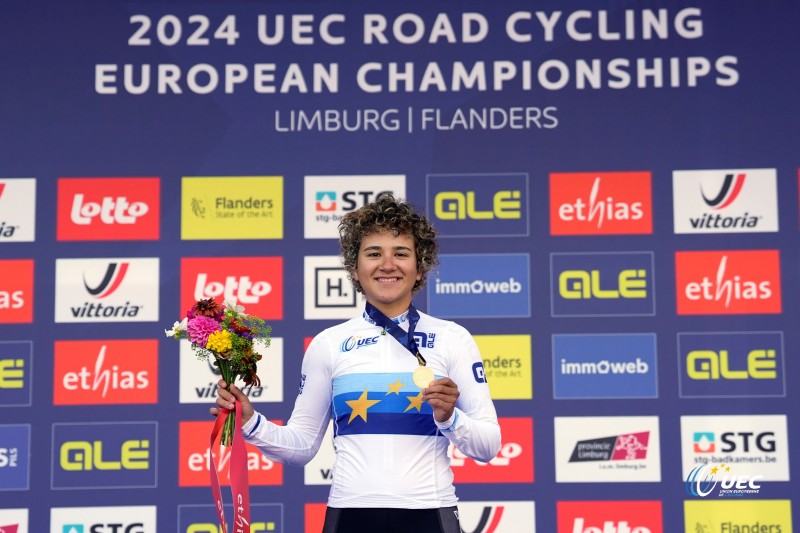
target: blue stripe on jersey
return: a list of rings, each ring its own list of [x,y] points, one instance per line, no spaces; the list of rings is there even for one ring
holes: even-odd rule
[[[370,408],[366,422],[360,417],[355,417],[349,424],[350,412],[343,413],[336,419],[334,435],[379,434],[435,436],[438,432],[431,413],[417,413],[416,408],[406,413],[373,413]]]
[[[434,422],[430,405],[418,399],[421,389],[414,385],[411,373],[357,373],[342,375],[333,380],[333,412],[335,420],[334,431],[336,435],[371,434],[401,434],[431,436],[436,435],[437,429]],[[354,409],[353,404],[361,399],[368,404],[358,409],[356,415],[350,419]]]

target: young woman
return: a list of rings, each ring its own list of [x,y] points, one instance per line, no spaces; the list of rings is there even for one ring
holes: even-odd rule
[[[467,456],[486,463],[497,454],[501,443],[496,413],[483,375],[480,353],[469,332],[457,324],[416,311],[411,296],[425,285],[427,274],[437,262],[435,231],[427,219],[390,195],[383,195],[372,203],[346,215],[339,226],[343,265],[356,289],[366,295],[367,304],[363,315],[323,331],[311,341],[302,364],[300,392],[286,426],[277,426],[258,413],[239,388],[219,389],[217,405],[232,410],[234,398],[242,403],[243,436],[271,460],[302,466],[316,455],[329,421],[333,420],[336,460],[323,533],[401,532],[430,533],[460,533],[455,490],[447,452],[450,443]]]

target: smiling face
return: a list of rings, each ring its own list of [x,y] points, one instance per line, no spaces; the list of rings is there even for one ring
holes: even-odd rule
[[[354,279],[360,283],[367,300],[389,318],[393,318],[405,312],[411,302],[413,289],[416,282],[422,278],[422,273],[418,272],[414,238],[407,234],[394,235],[388,231],[365,235],[361,240],[356,268],[353,274]]]

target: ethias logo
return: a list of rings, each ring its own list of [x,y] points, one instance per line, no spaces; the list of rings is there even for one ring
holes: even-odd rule
[[[676,252],[675,260],[676,264],[677,311],[679,315],[706,314],[772,314],[781,313],[780,267],[778,250],[749,250],[745,251],[726,251]]]

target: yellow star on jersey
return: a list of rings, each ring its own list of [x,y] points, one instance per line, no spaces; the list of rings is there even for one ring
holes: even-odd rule
[[[352,400],[344,402],[352,409],[348,424],[353,421],[357,417],[361,417],[367,423],[367,410],[372,406],[380,402],[380,400],[368,400],[367,397],[368,391],[366,388],[357,400]]]
[[[398,379],[395,383],[391,384],[388,385],[389,389],[386,395],[392,394],[393,393],[399,395],[400,389],[406,386],[407,385],[403,383]]]
[[[406,412],[414,407],[419,412],[421,412],[422,402],[422,392],[421,390],[417,396],[407,396],[409,403],[408,407],[403,411]]]

